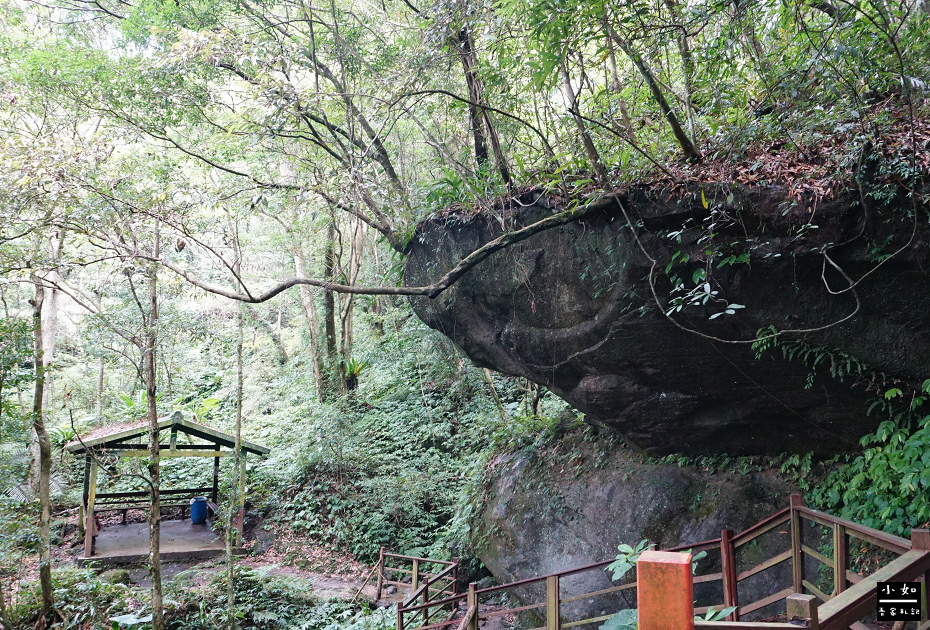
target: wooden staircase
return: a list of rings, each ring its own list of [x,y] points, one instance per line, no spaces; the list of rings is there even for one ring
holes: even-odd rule
[[[820,630],[868,629],[861,620],[875,610],[877,581],[922,581],[923,617],[918,630],[930,630],[927,614],[930,604],[930,530],[913,529],[910,541],[806,507],[799,495],[792,495],[788,506],[741,533],[724,530],[718,538],[665,550],[713,553],[711,566],[720,566],[719,571],[692,576],[694,584],[719,582],[723,600],[694,606],[695,616],[732,606],[737,608],[723,621],[695,621],[693,627],[708,630],[797,630],[800,626]],[[378,579],[378,598],[386,584],[409,590],[397,610],[397,630],[475,630],[504,616],[527,615],[543,624],[532,630],[565,630],[587,626],[587,630],[595,630],[621,606],[616,605],[619,594],[633,595],[638,584],[634,581],[614,585],[604,571],[612,559],[556,573],[478,590],[473,582],[465,592],[457,592],[458,560],[447,561],[401,555],[382,550],[374,572]],[[817,601],[809,618],[787,623],[745,622],[740,618],[797,594],[811,594]],[[791,584],[755,601],[743,601],[740,596],[740,583],[786,562],[791,562]],[[738,573],[738,561],[745,546],[779,527],[788,527],[790,547]],[[849,549],[852,541],[887,551],[898,557],[866,576],[852,570],[849,560]],[[828,594],[823,580],[805,570],[805,557],[832,570],[832,583]],[[587,616],[595,600],[615,606],[606,614]],[[832,558],[814,548],[826,542],[820,549],[832,548]],[[521,605],[500,605],[501,600]]]

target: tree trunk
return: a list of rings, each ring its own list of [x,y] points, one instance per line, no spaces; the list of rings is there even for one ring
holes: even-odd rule
[[[310,335],[313,375],[318,400],[323,401],[325,397],[323,382],[323,369],[322,352],[320,347],[318,315],[313,293],[310,287],[306,285],[299,285],[299,292],[300,298]],[[299,245],[294,244],[294,258],[296,275],[302,277],[308,277],[305,260],[299,249]]]
[[[354,332],[354,308],[355,294],[346,294],[342,305],[341,330],[341,357],[346,361],[351,357]],[[361,220],[356,220],[352,241],[348,266],[348,284],[355,284],[361,268],[363,241],[362,224]]]
[[[614,30],[608,27],[610,36],[621,50],[629,57],[644,78],[663,115],[669,124],[675,137],[687,159],[693,161],[699,161],[701,157],[688,135],[683,130],[677,116],[672,110],[651,70],[641,56],[632,48],[630,44],[618,36]]]
[[[43,424],[53,395],[53,386],[52,379],[48,373],[48,365],[53,361],[55,352],[55,342],[58,326],[58,290],[53,286],[46,295],[43,288],[44,297],[42,310],[41,343],[43,354],[43,387],[42,403]],[[41,475],[40,466],[41,459],[40,446],[37,442],[32,445],[33,464],[31,474],[30,485],[34,493],[38,494]],[[55,269],[44,275],[43,280],[54,285],[61,280],[61,276]],[[51,252],[53,260],[57,259],[60,248],[56,248],[53,242]]]
[[[238,305],[236,354],[237,360],[236,405],[236,414],[234,439],[234,471],[240,471],[242,410],[244,375],[243,354],[244,330],[243,305],[240,301]],[[236,523],[239,516],[234,508],[236,502],[230,501],[225,542],[225,546],[227,569],[227,629],[236,630],[239,626],[235,613],[235,586],[234,559],[232,551],[233,545],[233,538],[237,530]],[[238,273],[239,265],[237,260],[236,268]]]
[[[325,347],[328,371],[330,377],[326,380],[333,383],[338,365],[337,357],[336,318],[335,299],[333,291],[323,290]],[[335,242],[335,227],[331,222],[327,234],[327,240],[324,258],[324,278],[331,280],[335,278],[336,267]]]
[[[103,355],[101,355],[98,360],[98,372],[96,398],[96,404],[95,406],[97,419],[102,417],[103,398],[105,369],[105,361]]]
[[[619,77],[613,41],[607,32],[605,27],[605,35],[606,45],[613,89],[616,94],[624,128],[631,140],[635,140],[635,135],[633,126],[624,100],[620,95],[622,88]]]
[[[32,301],[34,333],[34,362],[35,372],[34,395],[32,411],[32,425],[35,432],[39,451],[39,473],[38,494],[40,502],[40,541],[39,572],[42,598],[41,611],[42,616],[47,619],[54,606],[54,594],[51,578],[50,535],[50,494],[51,446],[44,419],[44,405],[45,373],[43,339],[42,315],[45,292],[41,279],[33,277],[35,288],[35,297]]]
[[[474,141],[476,161],[479,169],[488,161],[487,141],[490,142],[496,166],[506,186],[511,187],[512,181],[507,164],[500,146],[499,138],[492,124],[487,110],[479,106],[484,104],[482,86],[476,71],[477,59],[470,32],[467,27],[463,27],[458,34],[458,44],[459,56],[462,63],[470,102],[468,106],[470,123]]]
[[[594,170],[597,181],[604,187],[609,183],[609,176],[607,171],[589,134],[577,108],[577,98],[571,82],[565,62],[559,64],[559,69],[563,84],[563,91],[570,112],[578,129],[585,151]]]
[[[694,137],[693,94],[693,85],[692,81],[694,74],[694,65],[686,28],[683,24],[676,40],[682,64],[682,76],[684,87],[685,112],[688,123],[688,131],[690,136]],[[673,20],[677,22],[680,17],[678,11],[678,7],[675,0],[665,0],[666,6],[669,10]]]
[[[157,268],[153,265],[149,271],[149,295],[148,316],[143,315],[145,330],[143,349],[143,358],[147,407],[147,417],[149,422],[148,467],[151,497],[151,509],[149,514],[151,578],[152,582],[151,593],[153,615],[152,626],[153,630],[165,630],[160,559],[160,455],[157,402],[156,348],[158,337],[157,327],[159,322],[157,283]],[[154,259],[158,257],[157,234]]]

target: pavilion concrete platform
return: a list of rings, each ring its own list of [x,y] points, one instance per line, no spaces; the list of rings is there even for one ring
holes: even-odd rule
[[[110,565],[143,563],[148,561],[150,539],[148,523],[131,523],[125,525],[119,524],[102,527],[97,535],[92,556],[78,558],[79,564],[86,565],[92,563],[102,565]],[[195,525],[188,520],[176,521],[161,521],[160,548],[160,557],[162,561],[201,560],[224,555],[225,542],[220,534],[212,531],[209,524]],[[234,548],[234,553],[241,554],[241,548]]]

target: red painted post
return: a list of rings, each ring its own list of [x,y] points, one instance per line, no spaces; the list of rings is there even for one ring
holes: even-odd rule
[[[690,553],[667,552],[648,550],[641,554],[636,565],[637,579],[638,630],[694,630],[694,619],[692,557]]]

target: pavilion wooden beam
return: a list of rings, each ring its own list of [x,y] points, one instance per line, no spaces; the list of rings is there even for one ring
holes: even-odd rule
[[[161,458],[184,457],[212,457],[216,458],[223,457],[227,457],[232,454],[227,451],[205,451],[195,450],[179,449],[174,451],[170,450],[160,451],[159,455]],[[112,454],[122,457],[148,457],[149,453],[147,450],[127,450],[125,451],[115,452]]]

